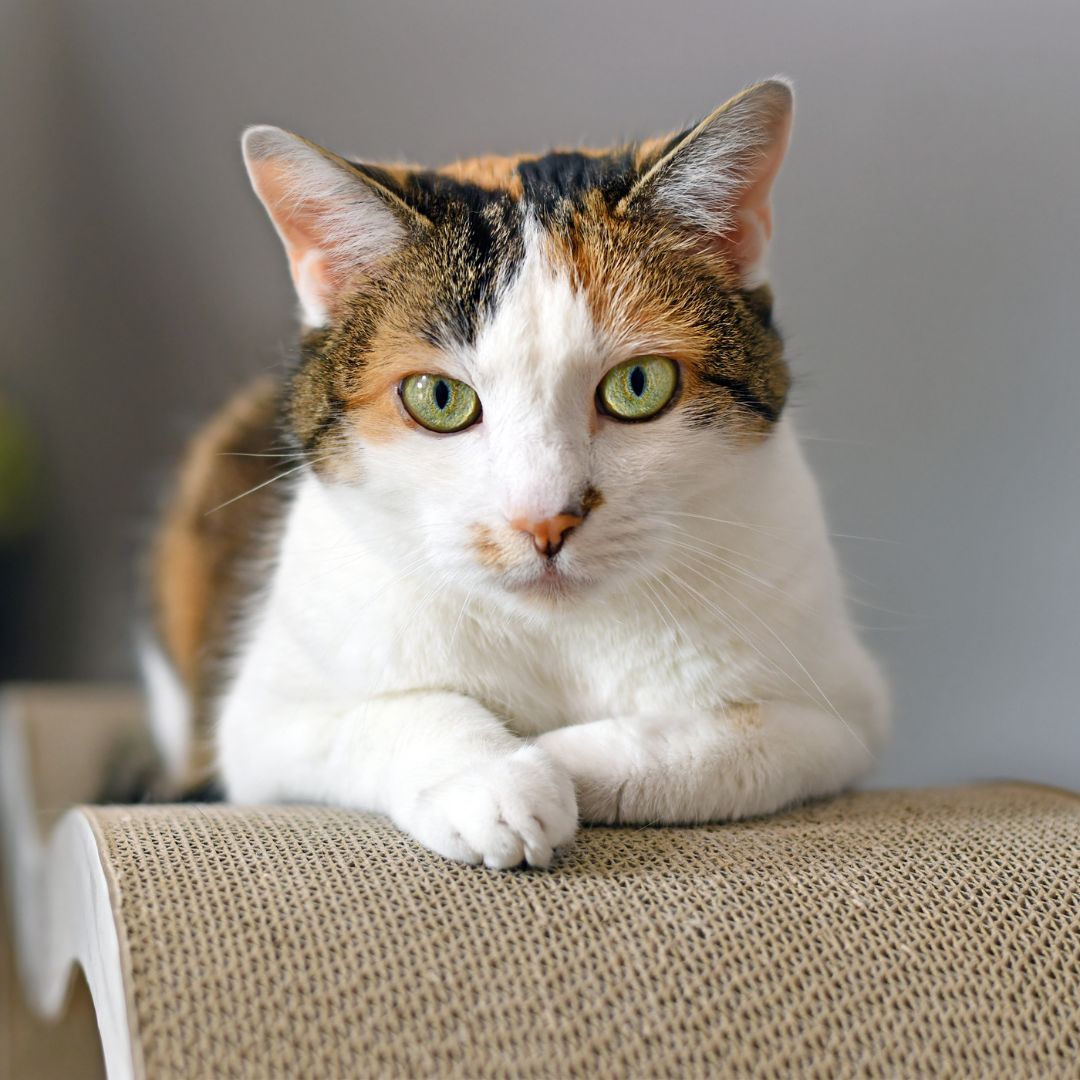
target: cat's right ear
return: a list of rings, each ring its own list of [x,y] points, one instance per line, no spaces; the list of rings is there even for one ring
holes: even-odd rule
[[[379,263],[400,248],[415,232],[428,226],[429,222],[389,190],[342,158],[298,136],[272,126],[248,127],[242,138],[244,160],[253,186],[268,213],[285,247],[306,326],[326,326],[348,285],[377,273]]]

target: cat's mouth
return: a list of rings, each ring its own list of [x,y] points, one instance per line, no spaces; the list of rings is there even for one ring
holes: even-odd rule
[[[578,578],[567,573],[556,559],[546,561],[527,577],[514,577],[504,582],[504,587],[510,592],[516,595],[538,600],[555,601],[567,599],[580,592],[587,584]]]

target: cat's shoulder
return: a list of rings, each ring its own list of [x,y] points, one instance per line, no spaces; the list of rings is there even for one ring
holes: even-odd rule
[[[255,549],[266,532],[265,524],[279,515],[280,495],[273,481],[293,460],[282,447],[279,423],[280,383],[264,376],[235,393],[193,436],[186,447],[149,560],[149,588],[156,632],[185,683],[194,690],[202,680],[208,641],[222,633],[235,601],[241,564],[259,554]]]

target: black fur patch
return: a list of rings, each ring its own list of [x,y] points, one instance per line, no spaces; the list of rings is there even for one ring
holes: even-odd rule
[[[743,296],[748,307],[764,330],[774,330],[773,311],[773,297],[771,289],[768,285],[761,285],[755,289],[744,291]]]
[[[710,384],[727,392],[741,406],[751,411],[771,423],[775,423],[779,418],[783,402],[778,403],[761,397],[750,383],[717,371],[706,370],[702,372],[702,378]]]
[[[448,209],[429,241],[437,276],[433,277],[435,302],[427,324],[420,330],[423,336],[436,344],[445,344],[447,336],[462,343],[472,343],[480,327],[493,311],[501,291],[513,278],[524,257],[523,217],[519,206],[505,196],[489,201],[478,210],[461,204]]]
[[[579,201],[588,192],[597,189],[601,190],[608,205],[613,205],[629,191],[636,176],[631,150],[626,150],[603,155],[593,155],[576,152],[552,152],[538,159],[522,161],[516,168],[522,183],[524,200],[543,223],[566,203]]]
[[[311,458],[322,457],[326,451],[324,440],[333,433],[344,412],[344,402],[339,392],[334,365],[325,354],[331,335],[327,330],[320,329],[307,334],[301,342],[299,356],[292,376],[289,400],[289,431],[298,449],[302,449]]]
[[[771,294],[766,286],[762,289],[730,295],[722,307],[726,309],[718,323],[717,343],[712,357],[700,370],[702,380],[745,409],[771,424],[779,420],[785,405],[790,384],[790,373],[783,357],[783,342],[771,321]],[[701,420],[712,420],[712,408],[702,411]]]
[[[357,165],[358,169],[399,196],[435,226],[434,234],[421,240],[436,287],[436,305],[426,325],[418,329],[422,337],[437,345],[445,345],[447,336],[463,343],[473,343],[477,330],[494,307],[500,287],[511,279],[524,254],[522,208],[504,191],[486,189],[475,184],[457,181],[431,171],[415,171],[401,183],[377,166]]]
[[[445,224],[463,208],[472,213],[481,213],[492,204],[511,201],[505,192],[487,189],[475,184],[457,181],[438,173],[422,170],[411,172],[404,182],[400,182],[383,169],[373,165],[356,164],[357,169],[394,193],[437,225]]]

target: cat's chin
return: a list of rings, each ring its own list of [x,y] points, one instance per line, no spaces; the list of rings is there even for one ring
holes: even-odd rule
[[[543,570],[527,578],[514,578],[502,583],[503,591],[516,602],[529,607],[552,608],[572,602],[589,590],[591,582],[568,574],[553,567],[545,567]]]

